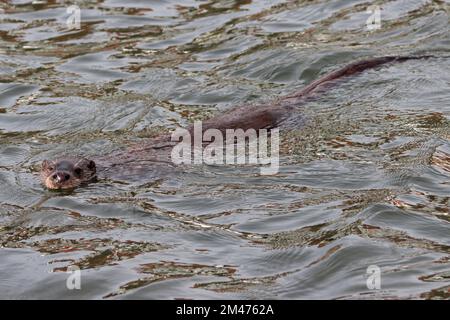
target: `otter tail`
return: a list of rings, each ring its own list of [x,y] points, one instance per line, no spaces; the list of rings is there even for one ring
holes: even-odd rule
[[[327,74],[312,82],[308,85],[299,91],[289,95],[282,98],[282,100],[289,99],[298,99],[305,98],[309,97],[312,93],[324,85],[336,80],[363,72],[363,71],[377,67],[381,65],[393,62],[403,62],[409,60],[418,59],[437,58],[437,56],[429,55],[423,55],[421,56],[391,56],[381,57],[363,60],[352,63],[342,68]]]

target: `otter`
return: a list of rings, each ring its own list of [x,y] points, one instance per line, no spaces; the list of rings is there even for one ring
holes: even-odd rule
[[[96,165],[94,161],[83,158],[73,157],[62,157],[64,158],[59,158],[54,161],[44,160],[42,164],[41,173],[41,180],[46,187],[50,189],[73,189],[81,185],[94,179],[96,175]]]
[[[258,130],[275,128],[289,116],[294,108],[317,92],[322,88],[336,80],[358,74],[364,71],[387,63],[434,57],[435,56],[392,56],[373,58],[355,62],[321,77],[293,94],[281,97],[269,104],[246,106],[239,106],[223,114],[217,115],[203,122],[203,131],[214,128],[223,132],[227,129],[241,129],[245,130],[252,129]],[[176,144],[171,141],[171,136],[167,134],[162,135],[148,140],[143,145],[124,154],[116,153],[103,157],[99,157],[96,161],[82,157],[64,156],[54,160],[44,160],[41,167],[41,180],[44,186],[52,190],[64,190],[76,188],[95,179],[99,171],[108,177],[119,170],[118,166],[123,166],[131,161],[133,166],[140,167],[148,166],[150,162],[161,164],[160,168],[170,165],[170,149]],[[194,126],[190,126],[188,130],[192,131]],[[99,169],[98,164],[103,165]]]

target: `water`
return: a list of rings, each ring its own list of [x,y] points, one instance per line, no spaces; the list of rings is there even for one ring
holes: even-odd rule
[[[0,26],[0,298],[115,299],[210,299],[338,299],[397,298],[449,299],[450,227],[449,213],[450,169],[450,59],[441,57],[450,55],[449,2],[413,1],[383,1],[381,5],[381,29],[368,32],[366,5],[363,1],[143,1],[135,0],[77,1],[81,11],[81,30],[68,30],[66,5],[56,1],[3,0]],[[140,141],[161,131],[181,126],[240,104],[261,102],[296,90],[324,73],[361,58],[385,55],[405,55],[429,53],[442,58],[412,61],[371,70],[343,82],[301,107],[302,126],[289,131],[283,141],[280,174],[265,177],[254,174],[254,168],[210,166],[187,168],[180,174],[168,174],[158,180],[127,183],[104,180],[66,194],[43,190],[37,175],[41,160],[67,153],[89,156],[107,153]],[[68,267],[76,264],[81,270],[81,290],[67,290]],[[381,268],[381,289],[371,290],[366,284],[370,264]]]

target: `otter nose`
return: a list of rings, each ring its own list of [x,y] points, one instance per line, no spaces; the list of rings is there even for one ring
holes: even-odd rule
[[[55,182],[61,183],[66,181],[70,179],[70,174],[69,174],[65,172],[56,172],[52,177]]]

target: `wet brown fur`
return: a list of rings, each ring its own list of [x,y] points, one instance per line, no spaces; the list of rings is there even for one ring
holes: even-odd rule
[[[257,130],[265,128],[274,128],[291,114],[293,107],[310,97],[322,88],[336,80],[357,74],[366,70],[391,62],[400,62],[408,60],[428,58],[432,56],[414,56],[412,57],[383,57],[364,60],[353,63],[319,78],[295,93],[280,98],[270,104],[249,106],[240,106],[225,113],[213,117],[203,122],[202,126],[204,131],[211,128],[220,129],[223,133],[227,129],[253,129]],[[44,161],[41,172],[42,183],[49,189],[64,189],[75,188],[82,184],[91,180],[96,175],[95,164],[92,168],[93,161],[87,159],[74,157],[63,157],[54,161]],[[170,135],[166,134],[151,140],[140,148],[136,149],[124,156],[110,156],[108,161],[110,169],[114,165],[129,161],[130,156],[142,162],[152,158],[157,158],[160,153],[167,153],[167,147],[173,146],[170,140]],[[64,173],[70,174],[70,180],[59,182],[55,181],[54,177],[60,163],[65,163]],[[83,171],[83,175],[77,175],[74,170],[80,167]],[[187,128],[192,131],[194,127]]]

